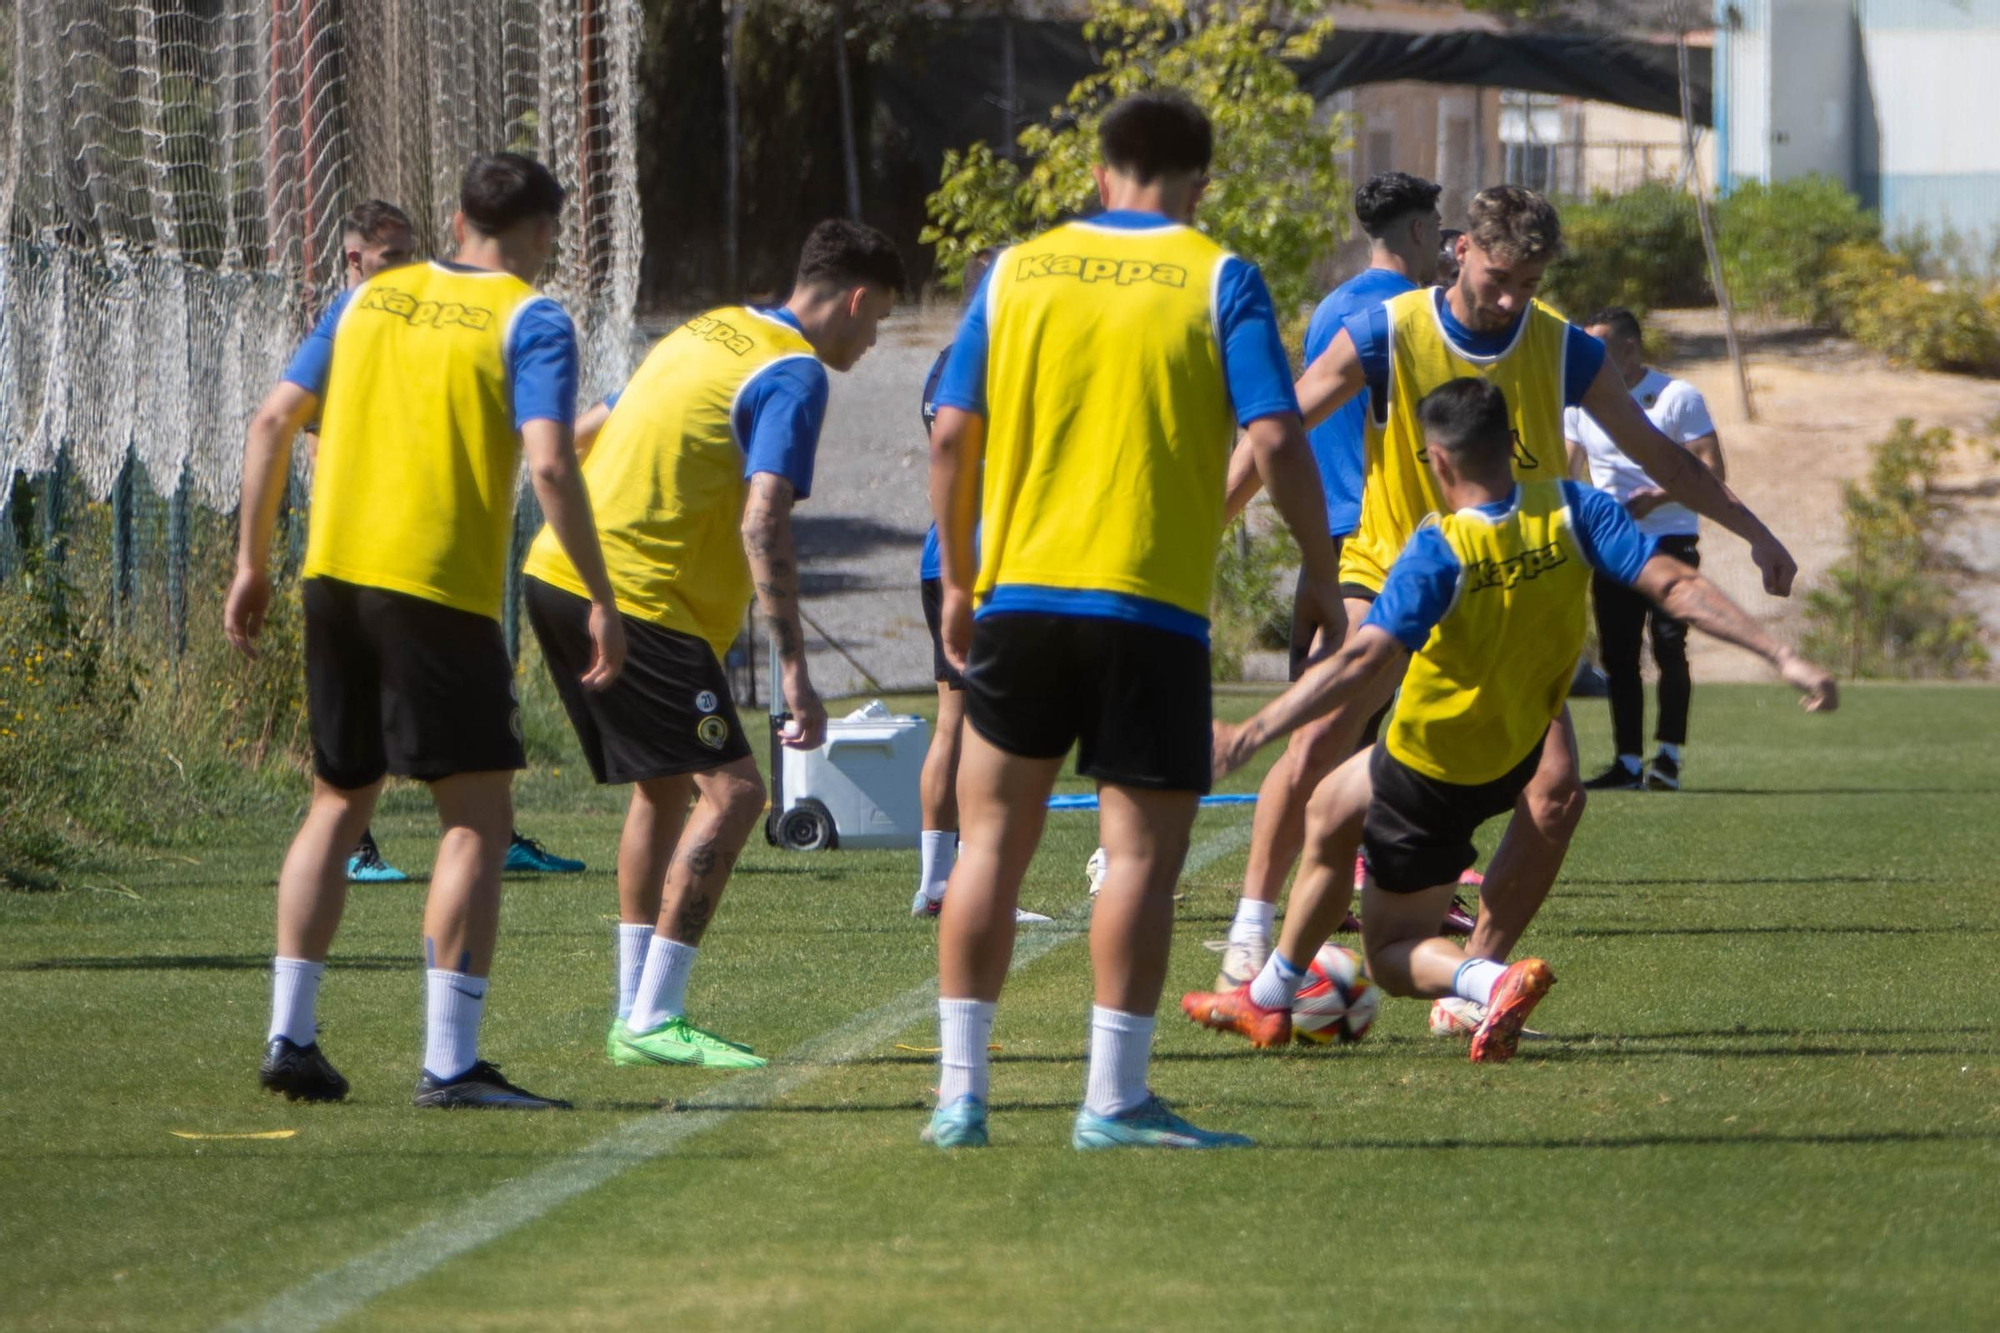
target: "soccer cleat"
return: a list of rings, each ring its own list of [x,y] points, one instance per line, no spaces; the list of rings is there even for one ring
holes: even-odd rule
[[[619,1044],[626,1032],[626,1026],[623,1017],[615,1018],[608,1031],[606,1041],[606,1055],[615,1064],[619,1063]]]
[[[1544,960],[1530,958],[1510,965],[1494,985],[1484,1018],[1473,1035],[1470,1050],[1470,1061],[1477,1063],[1502,1063],[1512,1058],[1526,1019],[1556,980]]]
[[[1449,935],[1470,935],[1476,926],[1477,918],[1476,912],[1469,908],[1460,897],[1455,896],[1444,916],[1440,928],[1440,934]]]
[[[1353,884],[1355,892],[1359,894],[1365,887],[1368,873],[1365,858],[1362,853],[1356,853]]]
[[[1249,996],[1249,982],[1237,987],[1215,992],[1187,992],[1181,1002],[1184,1013],[1193,1021],[1212,1030],[1243,1036],[1259,1049],[1283,1046],[1292,1037],[1292,1017],[1289,1009],[1267,1009],[1256,1004]]]
[[[270,1038],[259,1072],[259,1086],[270,1092],[283,1094],[290,1101],[330,1102],[343,1100],[349,1091],[349,1082],[335,1070],[317,1042],[300,1046],[281,1036]]]
[[[1457,882],[1460,886],[1477,890],[1483,888],[1485,880],[1483,874],[1473,868],[1468,868],[1460,874]]]
[[[1429,1013],[1429,1030],[1435,1036],[1449,1038],[1468,1039],[1476,1032],[1486,1015],[1486,1007],[1460,997],[1453,996],[1435,999]]]
[[[348,859],[346,874],[349,883],[380,883],[407,882],[409,875],[385,862],[371,834],[364,833],[361,843]]]
[[[548,851],[539,841],[525,836],[516,831],[512,835],[502,872],[524,872],[558,874],[580,873],[586,869],[584,861],[558,856]]]
[[[1586,790],[1641,790],[1645,784],[1640,771],[1626,767],[1623,761],[1615,759],[1603,772],[1581,783]]]
[[[422,1073],[413,1096],[413,1104],[418,1108],[517,1110],[535,1111],[572,1109],[570,1102],[535,1095],[505,1079],[495,1065],[481,1059],[452,1080],[440,1079],[426,1070]]]
[[[942,893],[935,897],[930,896],[926,888],[919,887],[912,899],[911,912],[912,917],[934,919],[941,913]]]
[[[920,1142],[943,1149],[988,1147],[987,1112],[985,1103],[967,1094],[957,1099],[949,1105],[936,1108],[930,1121],[920,1134]]]
[[[670,1019],[647,1032],[635,1033],[628,1029],[618,1036],[612,1055],[614,1063],[622,1066],[645,1065],[694,1065],[715,1068],[749,1069],[766,1066],[769,1060],[755,1055],[750,1046],[729,1041],[694,1025],[683,1016]]]
[[[1073,1127],[1072,1146],[1077,1151],[1124,1147],[1184,1149],[1205,1149],[1255,1146],[1245,1135],[1201,1130],[1173,1112],[1162,1099],[1149,1093],[1145,1102],[1115,1116],[1101,1116],[1080,1108]]]
[[[1678,763],[1664,754],[1657,754],[1645,771],[1643,782],[1646,789],[1654,791],[1680,791],[1680,771]]]
[[[1107,853],[1103,847],[1098,847],[1087,861],[1086,870],[1090,897],[1095,898],[1100,892],[1106,875],[1107,861]]]
[[[1223,960],[1214,988],[1215,992],[1231,992],[1245,986],[1261,972],[1273,949],[1267,937],[1257,937],[1246,941],[1225,941],[1222,948]]]

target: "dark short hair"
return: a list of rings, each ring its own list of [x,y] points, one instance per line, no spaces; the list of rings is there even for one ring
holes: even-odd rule
[[[384,233],[394,228],[400,228],[414,233],[414,226],[408,215],[395,204],[379,199],[371,199],[357,206],[343,217],[341,227],[343,235],[357,235],[370,242],[378,242],[383,239]]]
[[[525,155],[509,152],[477,156],[467,165],[460,183],[460,207],[470,225],[489,236],[504,232],[527,220],[544,217],[559,218],[565,199],[564,190],[547,167]]]
[[[867,283],[901,294],[908,287],[903,261],[893,242],[883,232],[865,225],[838,218],[822,221],[811,230],[803,246],[796,275],[797,285],[827,284],[850,287]]]
[[[1556,210],[1543,195],[1520,185],[1498,185],[1479,191],[1468,209],[1468,230],[1473,244],[1503,264],[1555,262],[1563,257],[1564,249],[1560,219]]]
[[[998,245],[988,245],[975,250],[968,258],[962,274],[961,285],[963,299],[968,305],[978,291],[981,282],[1005,247]]]
[[[1454,253],[1457,240],[1466,234],[1463,230],[1454,228],[1441,228],[1440,233],[1440,253],[1448,255]]]
[[[1433,182],[1406,172],[1390,171],[1376,174],[1355,189],[1353,199],[1354,210],[1365,233],[1374,238],[1381,238],[1399,221],[1413,214],[1429,213],[1435,210],[1443,187]]]
[[[1425,396],[1417,406],[1426,448],[1441,449],[1455,459],[1481,467],[1512,463],[1512,427],[1504,394],[1498,387],[1483,378],[1467,376],[1451,380]]]
[[[1105,164],[1145,185],[1164,175],[1205,173],[1213,155],[1213,129],[1205,112],[1189,97],[1177,91],[1165,90],[1132,95],[1119,100],[1106,111],[1099,125],[1099,149]]]
[[[1581,323],[1583,328],[1607,327],[1616,338],[1641,341],[1643,336],[1641,324],[1638,318],[1630,309],[1622,307],[1611,307],[1598,312]]]

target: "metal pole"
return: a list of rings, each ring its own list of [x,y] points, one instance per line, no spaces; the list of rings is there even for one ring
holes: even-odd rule
[[[851,220],[859,222],[862,216],[862,205],[850,70],[848,65],[847,28],[848,4],[843,0],[835,4],[834,39],[835,75],[841,124],[840,129],[848,213]]]

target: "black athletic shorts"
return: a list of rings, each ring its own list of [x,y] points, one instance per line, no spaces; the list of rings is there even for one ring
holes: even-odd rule
[[[592,692],[581,683],[594,654],[588,626],[589,601],[529,576],[523,583],[529,619],[593,776],[600,783],[627,783],[680,774],[706,772],[752,754],[735,709],[724,670],[706,641],[627,615],[621,617],[628,642],[624,669],[606,690]]]
[[[429,782],[464,773],[521,769],[525,764],[512,664],[497,620],[403,593],[318,577],[302,584],[309,721],[317,776],[337,788],[366,788],[389,772]]]
[[[1491,817],[1511,811],[1538,768],[1547,734],[1522,761],[1500,778],[1474,786],[1443,782],[1416,772],[1390,754],[1386,744],[1375,744],[1369,763],[1373,794],[1363,828],[1363,846],[1369,870],[1379,888],[1396,893],[1414,892],[1453,882],[1477,859],[1472,833]]]
[[[1357,582],[1343,582],[1339,588],[1344,600],[1358,600],[1370,603],[1374,602],[1380,595],[1378,590]]]
[[[1060,758],[1077,745],[1077,773],[1108,783],[1146,789],[1208,792],[1212,773],[1210,665],[1207,645],[1185,634],[1120,620],[1010,611],[976,619],[965,684],[967,721],[989,742],[1010,754],[1031,758]]]
[[[945,655],[941,634],[942,582],[937,579],[923,579],[921,583],[921,596],[923,608],[933,647],[934,680],[944,684],[952,691],[962,691],[965,687],[965,680],[950,664]]]

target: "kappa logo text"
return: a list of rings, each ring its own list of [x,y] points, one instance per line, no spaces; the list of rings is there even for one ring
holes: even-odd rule
[[[1472,562],[1465,570],[1467,592],[1476,592],[1497,588],[1512,588],[1524,579],[1533,579],[1568,562],[1568,556],[1558,541],[1542,547],[1531,549],[1505,560],[1482,559]]]
[[[690,319],[684,327],[692,333],[708,342],[720,344],[737,356],[747,355],[755,345],[751,337],[726,323],[707,314]]]
[[[1017,268],[1017,281],[1048,277],[1073,277],[1085,283],[1111,281],[1120,287],[1147,281],[1174,288],[1185,287],[1188,273],[1184,267],[1139,260],[1124,260],[1076,255],[1041,255],[1022,257]]]
[[[494,318],[492,310],[458,303],[422,300],[407,292],[391,287],[371,286],[362,299],[360,308],[369,311],[378,311],[399,316],[413,326],[443,328],[456,326],[476,330],[484,330],[490,326]]]

